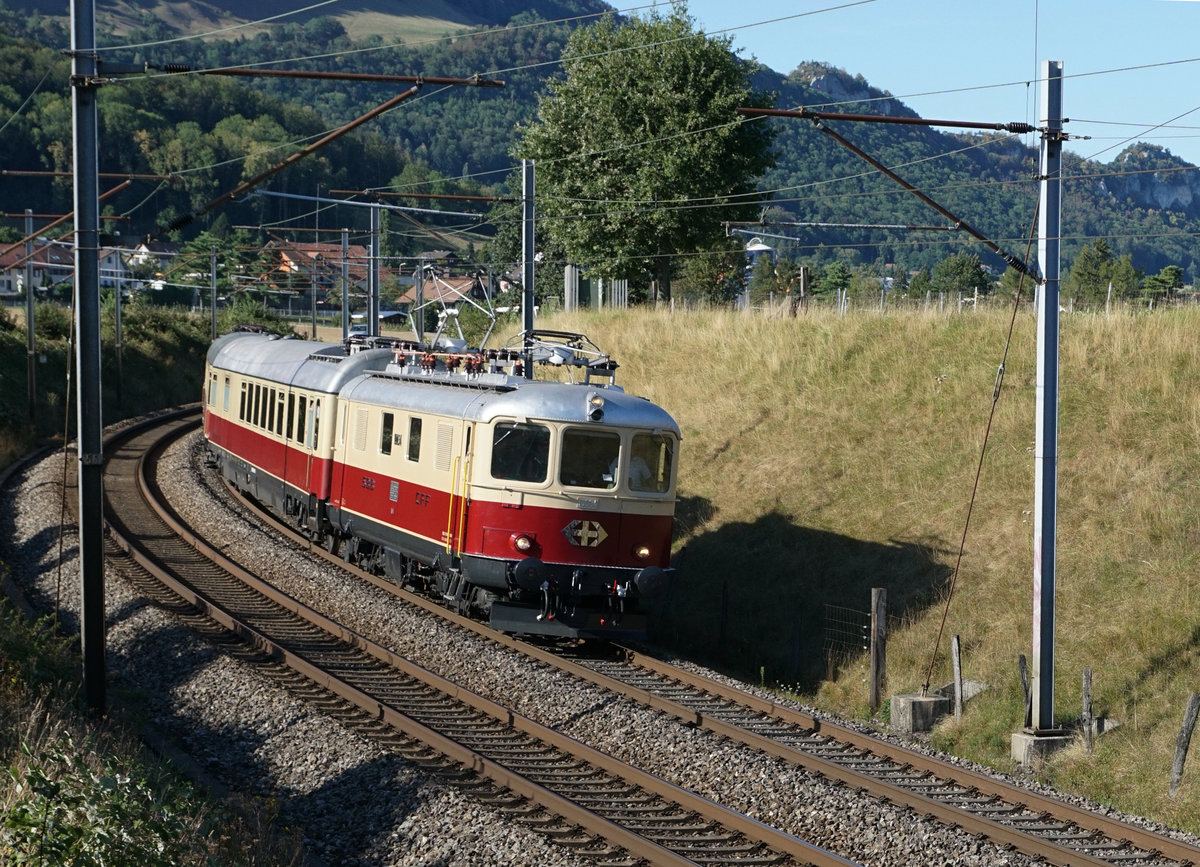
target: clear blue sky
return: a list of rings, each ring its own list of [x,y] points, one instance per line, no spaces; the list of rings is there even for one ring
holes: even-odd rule
[[[1200,0],[881,0],[856,4],[851,0],[783,0],[688,0],[688,10],[705,33],[727,32],[736,51],[785,74],[804,61],[821,61],[865,77],[870,84],[901,99],[922,117],[988,122],[1037,121],[1038,73],[1045,59],[1064,63],[1063,101],[1068,133],[1093,139],[1070,141],[1068,151],[1109,162],[1129,139],[1153,142],[1200,166]]]

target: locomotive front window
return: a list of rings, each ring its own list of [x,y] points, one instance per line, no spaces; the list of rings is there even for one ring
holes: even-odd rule
[[[631,491],[663,493],[668,491],[671,481],[674,441],[670,436],[651,434],[635,434],[632,439],[632,447],[630,465],[628,469],[628,481]]]
[[[495,479],[534,483],[544,482],[546,478],[549,452],[550,430],[543,425],[509,422],[500,422],[495,426],[492,445],[490,475]]]
[[[618,433],[578,429],[568,429],[564,434],[559,479],[563,485],[603,489],[613,489],[616,485],[616,472],[620,448],[620,437]]]

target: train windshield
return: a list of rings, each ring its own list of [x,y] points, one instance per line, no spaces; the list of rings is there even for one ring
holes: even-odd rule
[[[668,435],[646,433],[633,435],[631,457],[628,469],[628,483],[631,490],[637,492],[665,493],[671,488],[674,439]]]
[[[500,421],[495,427],[491,455],[491,474],[494,479],[524,482],[545,482],[547,473],[550,438],[550,428],[541,425]]]
[[[616,485],[616,475],[621,442],[619,433],[579,429],[569,429],[564,432],[559,478],[561,485],[602,489],[613,489]]]

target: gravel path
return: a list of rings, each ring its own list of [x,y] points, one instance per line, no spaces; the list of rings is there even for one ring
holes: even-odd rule
[[[311,855],[332,865],[571,865],[588,863],[444,784],[353,726],[333,719],[289,691],[250,652],[229,653],[227,642],[212,642],[141,597],[110,568],[107,580],[108,662],[114,695],[133,697],[157,728],[224,786],[276,802],[280,823],[301,828]],[[202,468],[202,441],[197,433],[170,450],[159,473],[163,490],[183,517],[202,534],[224,540],[225,553],[306,604],[433,671],[609,754],[849,858],[867,865],[1027,865],[1035,862],[890,805],[882,804],[779,761],[739,747],[579,683],[561,673],[531,667],[515,653],[436,621],[365,583],[331,569],[232,508],[214,472]],[[21,480],[16,496],[4,503],[8,560],[19,585],[38,610],[50,610],[56,594],[57,532],[62,455],[42,461]],[[78,605],[77,568],[73,538],[67,542],[61,589],[65,624],[76,629]]]

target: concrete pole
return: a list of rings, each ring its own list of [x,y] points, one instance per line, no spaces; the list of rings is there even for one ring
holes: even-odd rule
[[[371,247],[368,280],[369,293],[368,306],[368,334],[372,336],[379,336],[380,290],[379,270],[380,248],[380,207],[371,207],[370,212],[370,241]]]
[[[349,298],[348,228],[343,228],[341,235],[341,274],[342,294],[341,298],[342,320],[342,338],[344,342],[348,338],[350,321]]]
[[[1062,79],[1064,65],[1059,61],[1044,61],[1041,104],[1045,113],[1040,163],[1041,190],[1038,217],[1038,259],[1044,278],[1037,309],[1036,421],[1035,452],[1034,557],[1033,571],[1032,724],[1035,733],[1055,731],[1054,709],[1055,578],[1059,352],[1059,269],[1061,226]]]
[[[82,691],[87,706],[94,715],[103,713],[106,703],[105,662],[103,529],[102,522],[102,431],[99,278],[99,238],[97,69],[94,0],[71,0],[72,103],[74,144],[75,254],[74,274],[76,343],[79,552],[81,587],[81,611]]]
[[[36,352],[35,329],[35,288],[33,284],[33,218],[31,209],[26,209],[25,232],[27,239],[25,249],[25,273],[27,352],[28,406],[29,419],[31,426],[36,423],[37,394],[36,389]]]
[[[122,314],[122,286],[120,280],[114,280],[114,323],[115,341],[114,345],[116,365],[115,395],[117,406],[123,406],[123,337]]]
[[[211,319],[211,339],[215,340],[217,335],[217,249],[215,245],[210,246],[210,269]]]
[[[525,343],[527,351],[524,366],[524,377],[533,380],[533,368],[530,347],[530,335],[534,328],[534,315],[535,245],[535,210],[534,206],[535,186],[534,164],[533,160],[522,160],[522,264],[523,298],[522,302],[523,330],[526,335]]]

